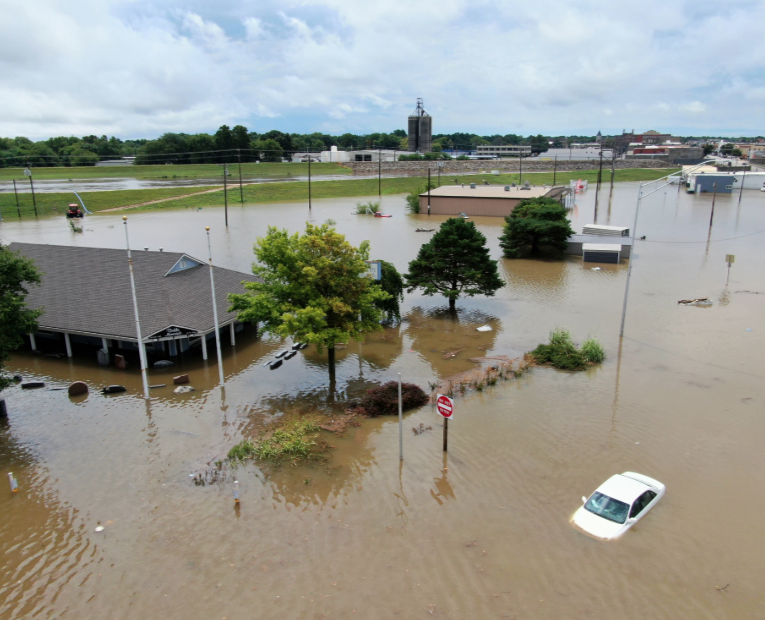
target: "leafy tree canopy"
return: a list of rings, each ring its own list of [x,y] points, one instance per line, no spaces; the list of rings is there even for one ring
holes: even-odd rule
[[[441,294],[448,298],[451,311],[455,308],[456,300],[463,294],[469,296],[482,295],[493,296],[495,291],[505,285],[498,273],[496,261],[490,259],[485,236],[476,228],[474,223],[460,218],[451,218],[444,222],[431,239],[420,248],[417,258],[409,263],[409,272],[405,276],[409,293],[419,288],[427,295]]]
[[[402,277],[393,264],[386,261],[380,261],[381,265],[381,279],[377,284],[384,292],[388,294],[387,298],[376,301],[377,307],[384,313],[386,322],[400,321],[401,320],[399,303],[403,300],[403,296],[405,285]]]
[[[523,258],[544,255],[548,255],[555,258],[562,258],[568,237],[574,233],[570,226],[565,209],[554,199],[542,197],[522,200],[509,216],[507,216],[503,234],[500,238],[500,244],[506,258]]]
[[[367,276],[368,268],[369,244],[366,240],[356,249],[344,237],[326,224],[315,226],[309,223],[304,233],[290,236],[288,231],[270,227],[266,236],[258,239],[253,249],[258,262],[253,265],[253,273],[264,281],[244,284],[249,293],[229,295],[231,310],[239,312],[239,320],[260,323],[264,331],[296,340],[316,344],[320,352],[325,345],[329,349],[330,379],[334,381],[334,348],[337,343],[349,342],[350,337],[361,341],[366,333],[382,329],[380,323],[383,313],[377,305],[389,296]]]
[[[0,246],[0,370],[9,358],[12,351],[20,347],[23,343],[22,335],[36,331],[37,327],[37,319],[43,310],[31,310],[26,307],[25,299],[28,291],[25,285],[30,284],[40,284],[41,276],[33,261],[9,250],[5,246]],[[0,375],[0,389],[6,388],[8,379]]]

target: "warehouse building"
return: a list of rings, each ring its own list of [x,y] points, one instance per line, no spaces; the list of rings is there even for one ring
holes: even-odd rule
[[[468,216],[483,216],[504,217],[510,214],[521,200],[540,197],[547,197],[559,200],[568,190],[564,186],[522,187],[491,185],[477,186],[475,183],[467,186],[463,185],[445,186],[420,194],[420,213],[440,215],[458,215],[462,213]]]

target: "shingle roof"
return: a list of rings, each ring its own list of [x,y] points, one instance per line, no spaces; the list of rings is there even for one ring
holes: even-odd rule
[[[45,308],[39,320],[40,328],[93,334],[109,338],[135,340],[136,333],[126,250],[19,243],[11,243],[8,248],[34,260],[42,274],[42,285],[30,287],[27,304],[31,308]],[[214,328],[211,294],[209,268],[205,265],[164,276],[184,254],[169,252],[133,251],[132,254],[142,335],[146,337],[173,325],[204,333]],[[227,294],[245,292],[242,282],[260,280],[253,275],[214,266],[218,318],[221,325],[234,318],[237,313],[228,313]]]

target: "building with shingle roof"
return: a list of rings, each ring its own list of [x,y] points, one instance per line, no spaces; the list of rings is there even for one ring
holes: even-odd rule
[[[14,242],[7,247],[33,260],[42,274],[42,285],[30,287],[26,302],[29,308],[45,310],[39,319],[39,336],[63,335],[68,355],[72,356],[70,340],[94,344],[100,342],[106,350],[111,346],[135,350],[138,342],[126,251],[117,249],[48,245]],[[149,350],[164,350],[171,355],[200,343],[206,360],[206,341],[215,334],[209,263],[183,253],[156,251],[133,251],[132,256],[142,340]],[[257,276],[214,266],[217,310],[220,328],[229,327],[233,343],[235,330],[241,329],[236,320],[236,313],[228,311],[228,293],[245,293],[244,281],[258,281]],[[35,335],[31,335],[32,347],[35,348]]]

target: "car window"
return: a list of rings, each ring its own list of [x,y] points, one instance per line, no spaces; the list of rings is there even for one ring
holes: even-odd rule
[[[634,518],[656,497],[656,493],[651,491],[647,491],[644,493],[635,500],[629,514],[630,518]]]
[[[583,506],[587,511],[607,519],[621,524],[625,523],[629,509],[629,505],[625,503],[600,493],[596,491]]]

